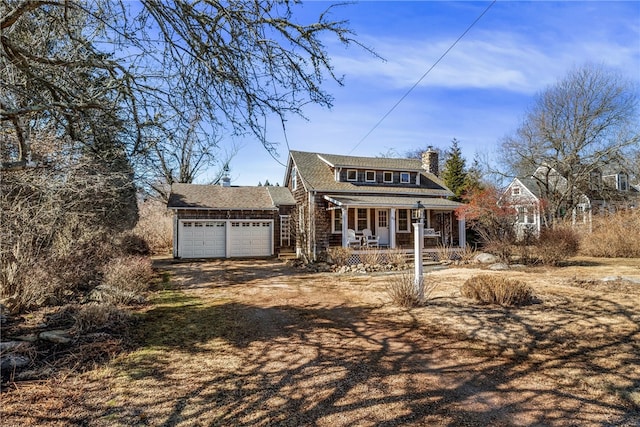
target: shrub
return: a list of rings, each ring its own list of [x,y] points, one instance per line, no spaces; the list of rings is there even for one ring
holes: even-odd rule
[[[461,292],[464,297],[472,299],[485,304],[495,304],[503,306],[513,306],[529,304],[533,301],[533,289],[528,285],[523,282],[499,276],[487,275],[479,275],[470,278],[466,281],[461,288]]]
[[[121,303],[125,304],[136,301],[141,293],[148,289],[150,283],[153,277],[153,271],[150,260],[148,258],[137,256],[128,256],[126,257],[114,258],[103,267],[103,279],[101,288],[97,288],[100,292],[101,298],[96,298],[116,303]]]
[[[353,252],[351,248],[337,247],[331,247],[326,251],[334,264],[341,266],[347,265],[349,259]]]
[[[144,240],[151,253],[156,254],[170,253],[172,249],[172,244],[173,230],[171,213],[167,209],[165,203],[158,200],[149,199],[139,205],[139,220],[134,229],[134,234]]]
[[[90,303],[79,306],[72,316],[74,320],[74,324],[71,330],[72,334],[80,334],[104,330],[109,330],[118,331],[129,322],[129,314],[110,303]]]
[[[377,248],[364,248],[359,255],[361,262],[365,264],[374,265],[378,265],[383,263],[383,257],[381,251]]]
[[[552,228],[546,228],[541,231],[539,238],[535,245],[537,258],[545,265],[557,265],[561,262],[577,254],[580,242],[579,236],[570,226],[557,226]]]
[[[598,257],[615,257],[640,258],[640,211],[627,211],[614,214],[594,217],[592,227],[592,233],[583,235],[580,248],[580,253],[584,255]]]
[[[492,240],[486,241],[484,249],[488,252],[498,257],[502,262],[509,263],[511,259],[513,253],[513,249],[514,239],[508,238],[497,238]]]
[[[437,283],[423,278],[423,294],[422,299],[415,286],[413,274],[403,272],[398,275],[394,275],[386,287],[386,291],[393,303],[402,307],[413,307],[421,305],[428,299],[436,287]]]
[[[396,248],[392,249],[389,249],[386,254],[387,263],[401,267],[405,266],[407,263],[407,255],[403,250]]]

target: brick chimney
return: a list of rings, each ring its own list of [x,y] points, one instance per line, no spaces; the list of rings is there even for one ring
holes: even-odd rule
[[[439,162],[438,153],[433,147],[429,146],[427,151],[422,153],[422,166],[426,171],[431,173],[437,176],[439,175]]]

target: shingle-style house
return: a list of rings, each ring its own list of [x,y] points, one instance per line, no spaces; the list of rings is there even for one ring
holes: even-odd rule
[[[313,259],[332,246],[351,246],[354,233],[359,242],[363,233],[370,231],[376,238],[376,244],[383,247],[408,249],[413,247],[412,209],[418,201],[426,208],[425,227],[425,246],[448,245],[465,246],[466,240],[464,219],[458,220],[454,211],[461,204],[447,199],[453,194],[438,176],[438,160],[436,151],[424,152],[422,160],[412,159],[361,157],[298,151],[290,151],[284,184],[292,193],[296,203],[292,218],[293,227],[296,235],[296,248],[299,254],[304,254]]]
[[[178,258],[218,258],[271,256],[280,252],[283,248],[293,250],[290,229],[290,215],[294,207],[295,201],[287,188],[270,186],[260,187],[230,187],[227,180],[225,186],[211,185],[173,184],[167,207],[174,211],[173,257]]]
[[[505,190],[499,202],[500,204],[513,207],[517,215],[515,226],[517,235],[521,237],[526,233],[539,235],[541,228],[545,226],[544,215],[544,206],[548,195],[554,192],[561,194],[567,194],[568,180],[554,169],[546,166],[540,166],[529,178],[515,178]],[[570,214],[574,225],[591,225],[592,214],[599,214],[637,206],[638,200],[638,190],[630,184],[628,174],[623,171],[616,171],[605,175],[598,169],[591,172],[588,183],[583,191],[573,190],[574,197],[578,198],[573,208],[567,206],[567,214]]]

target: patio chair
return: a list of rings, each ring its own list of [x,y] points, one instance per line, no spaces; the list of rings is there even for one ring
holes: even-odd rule
[[[363,232],[363,236],[364,240],[363,242],[364,246],[373,247],[378,247],[379,245],[379,237],[377,236],[372,235],[372,231],[369,229],[364,229]]]
[[[360,238],[356,236],[356,232],[352,229],[348,229],[347,232],[347,247],[360,247],[362,243]]]

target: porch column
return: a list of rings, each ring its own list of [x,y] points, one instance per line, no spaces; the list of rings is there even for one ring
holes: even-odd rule
[[[390,233],[389,247],[391,248],[395,248],[396,246],[396,208],[391,208],[390,211],[390,219],[389,223]]]
[[[464,216],[460,217],[462,218],[458,218],[459,230],[458,229],[459,235],[459,245],[462,249],[466,247],[466,221]]]
[[[346,207],[342,207],[341,210],[342,220],[341,225],[342,223],[342,247],[347,247],[347,240],[348,218],[348,208]]]

